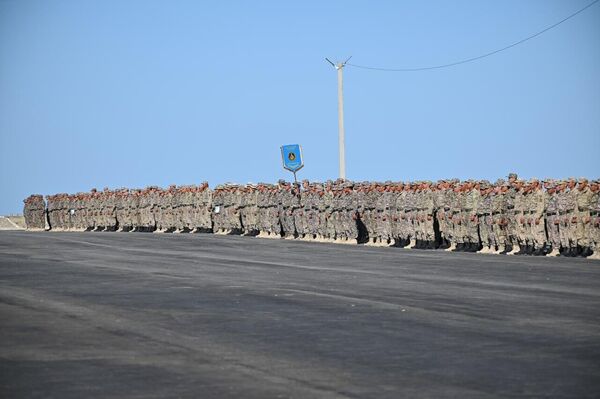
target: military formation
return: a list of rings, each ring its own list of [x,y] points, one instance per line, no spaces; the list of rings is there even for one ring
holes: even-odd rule
[[[46,227],[46,206],[43,195],[32,195],[24,200],[24,210],[23,214],[25,219],[27,228],[31,230],[44,230]]]
[[[408,248],[518,255],[586,257],[600,260],[600,181],[582,178],[520,180],[516,174],[510,174],[506,180],[500,179],[493,183],[483,180],[460,181],[456,179],[409,182],[353,182],[342,180],[296,184],[281,180],[276,184],[222,184],[211,190],[206,182],[198,186],[149,187],[142,189],[92,190],[88,193],[47,195],[45,208],[41,196],[32,196],[25,200],[25,212],[27,224],[35,228],[45,224],[50,230],[182,232],[212,232],[216,234],[239,234],[266,238],[289,239],[375,246],[392,246]]]

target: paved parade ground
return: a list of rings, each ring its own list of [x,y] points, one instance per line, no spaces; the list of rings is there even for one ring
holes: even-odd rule
[[[73,233],[2,231],[0,235],[0,397],[104,398],[109,397],[269,398],[274,397],[378,398],[597,397],[600,387],[600,261],[566,258],[515,257],[299,242],[204,234]]]

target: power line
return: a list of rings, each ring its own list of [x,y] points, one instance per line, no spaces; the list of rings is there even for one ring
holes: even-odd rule
[[[556,23],[532,35],[507,46],[485,54],[474,57],[451,63],[441,65],[415,68],[388,68],[374,67],[347,63],[347,65],[357,68],[382,71],[395,72],[408,72],[429,70],[445,68],[467,63],[482,59],[506,50],[521,44],[534,38],[554,28],[581,13],[600,1],[600,0],[596,0],[579,10]]]

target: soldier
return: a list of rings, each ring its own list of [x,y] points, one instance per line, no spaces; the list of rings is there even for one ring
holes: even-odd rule
[[[547,251],[546,256],[550,256],[555,257],[560,255],[559,248],[560,250],[560,234],[559,230],[560,218],[558,211],[558,196],[556,193],[556,183],[550,179],[545,179],[543,183],[546,190],[545,192],[546,214],[546,227],[548,234],[548,241],[552,251]]]
[[[591,256],[593,252],[591,248],[591,244],[589,239],[590,235],[590,228],[592,200],[593,194],[588,184],[588,180],[585,178],[580,178],[578,181],[576,194],[576,208],[573,219],[574,219],[577,246],[577,255],[583,257]]]
[[[546,211],[546,195],[540,183],[537,179],[532,179],[531,186],[529,209],[529,223],[531,234],[531,239],[533,243],[533,255],[538,256],[543,256],[549,252],[546,233],[544,224]]]
[[[495,252],[495,241],[493,233],[493,214],[492,216],[493,189],[490,185],[489,182],[485,180],[479,183],[480,201],[477,211],[477,216],[480,240],[481,244],[481,249],[476,252],[485,254]]]
[[[506,207],[505,214],[507,236],[507,240],[511,247],[511,251],[507,252],[507,255],[513,255],[520,251],[519,243],[518,241],[519,221],[517,220],[520,216],[518,210],[515,210],[515,200],[517,196],[517,190],[515,187],[517,183],[517,175],[511,172],[508,176],[508,190],[506,191],[505,198]]]
[[[465,242],[467,246],[466,250],[470,252],[476,252],[481,249],[479,237],[478,226],[479,225],[477,215],[481,199],[480,184],[478,181],[469,181],[466,187],[465,206],[465,215],[464,219],[465,223]]]
[[[507,216],[509,223],[510,240],[513,248],[507,255],[522,254],[526,252],[526,246],[523,240],[524,236],[523,231],[525,221],[523,211],[523,181],[516,179],[512,180],[512,184],[509,174],[509,183],[511,187],[508,192],[507,201]]]
[[[492,253],[499,254],[506,254],[512,250],[508,237],[507,231],[508,221],[508,216],[506,213],[506,199],[509,188],[509,184],[502,179],[498,179],[495,184],[493,191],[491,208],[492,212],[492,223],[493,235],[497,249]]]
[[[392,185],[390,203],[390,207],[391,241],[390,246],[400,247],[404,246],[402,230],[402,221],[401,217],[402,207],[402,202],[403,182],[398,182]]]
[[[262,238],[269,235],[270,226],[269,228],[268,209],[268,196],[269,194],[265,183],[259,183],[257,187],[258,194],[257,195],[257,206],[258,218],[259,232],[257,237]]]
[[[310,203],[308,199],[309,180],[302,180],[302,190],[299,184],[296,188],[297,194],[297,203],[293,208],[293,213],[294,223],[296,230],[298,239],[303,240],[308,240],[308,235],[306,217],[310,209]]]
[[[348,244],[357,244],[358,236],[357,220],[356,209],[357,209],[356,198],[354,188],[354,183],[349,181],[344,183],[344,187],[342,193],[342,221],[343,243]]]
[[[565,192],[565,212],[563,221],[565,233],[567,240],[567,245],[565,253],[566,256],[574,257],[578,256],[580,251],[577,244],[577,216],[576,214],[578,209],[577,198],[578,194],[577,187],[577,180],[573,178],[568,178],[567,185]]]
[[[107,206],[103,209],[105,209],[105,213],[106,223],[105,230],[110,231],[114,231],[117,229],[118,223],[116,211],[117,194],[114,189],[113,191],[108,191],[108,195]]]
[[[467,245],[465,242],[464,214],[465,204],[465,197],[466,183],[461,182],[457,182],[454,189],[453,194],[452,211],[453,241],[450,250],[458,252],[468,250]]]
[[[283,180],[279,180],[279,189],[278,193],[279,197],[279,210],[280,222],[283,232],[283,239],[294,239],[296,234],[293,214],[294,208],[300,207],[299,206],[296,188],[293,188],[291,184],[286,182]]]
[[[269,207],[270,231],[269,238],[280,239],[282,235],[283,228],[281,224],[281,214],[280,214],[282,210],[280,198],[280,191],[278,185],[270,185]]]
[[[435,186],[430,181],[423,182],[422,205],[423,241],[424,239],[423,249],[436,249],[437,247],[434,225],[435,203],[437,194]]]
[[[567,190],[567,183],[564,179],[556,183],[555,194],[557,197],[557,204],[559,228],[560,247],[559,251],[562,256],[570,256],[570,249],[568,229],[570,223],[567,209],[569,200]]]
[[[594,253],[587,259],[600,259],[600,180],[593,180],[590,185],[590,189],[592,193],[590,203],[589,241],[591,249]]]
[[[416,247],[417,241],[417,235],[416,237],[418,223],[417,218],[417,197],[416,190],[418,185],[414,182],[407,182],[405,188],[406,194],[404,202],[404,225],[406,229],[405,235],[407,236],[408,245],[404,248],[412,249]]]
[[[223,185],[217,185],[213,192],[213,206],[212,210],[213,232],[215,234],[223,234],[225,230],[223,219],[224,219],[223,204],[223,197],[224,189]]]

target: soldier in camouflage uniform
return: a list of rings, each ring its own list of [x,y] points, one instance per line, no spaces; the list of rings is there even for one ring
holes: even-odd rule
[[[566,181],[562,180],[556,183],[555,194],[557,198],[557,205],[558,215],[557,220],[559,224],[559,230],[560,246],[559,251],[561,255],[567,255],[570,248],[568,233],[569,217],[567,213],[568,203],[569,202],[567,190],[567,185]]]
[[[356,207],[357,209],[356,198],[354,190],[354,184],[351,182],[345,182],[342,192],[342,204],[341,202],[342,210],[342,222],[341,226],[342,230],[342,242],[346,244],[356,244],[358,237]]]
[[[587,259],[600,259],[600,180],[593,180],[590,185],[590,189],[592,193],[590,203],[589,241],[591,249],[594,253]]]
[[[423,231],[423,249],[436,249],[436,240],[434,228],[435,198],[437,194],[434,185],[429,181],[425,181],[423,184],[422,199],[421,203]]]
[[[456,251],[463,251],[465,248],[464,235],[464,229],[463,214],[465,194],[464,192],[465,188],[464,183],[459,182],[455,186],[453,191],[452,202],[452,244],[449,250]]]
[[[480,200],[477,212],[477,216],[480,240],[481,242],[481,249],[477,252],[482,253],[491,253],[495,251],[495,241],[493,229],[493,216],[492,205],[494,194],[493,195],[494,189],[487,181],[482,181],[479,186],[480,196]]]
[[[567,245],[564,255],[574,257],[579,255],[579,249],[577,243],[577,212],[578,208],[577,199],[578,194],[577,187],[577,180],[573,178],[568,178],[567,185],[565,192],[564,217],[563,222],[565,234],[567,241]]]
[[[466,189],[464,214],[465,230],[465,243],[468,243],[465,250],[471,252],[477,252],[480,248],[480,244],[478,228],[478,221],[477,216],[481,198],[480,189],[480,183],[476,181],[474,182],[468,182]]]
[[[403,246],[402,237],[402,221],[401,216],[403,184],[401,181],[392,185],[390,203],[390,211],[391,239],[390,246],[401,247]]]
[[[372,182],[366,184],[364,190],[364,196],[363,209],[361,215],[361,220],[365,227],[367,237],[367,241],[366,245],[375,245],[377,240],[377,213],[376,206],[379,195],[377,188],[377,183]]]
[[[492,226],[494,242],[490,243],[497,248],[493,253],[496,254],[505,254],[510,251],[510,243],[508,242],[507,229],[508,224],[506,210],[506,199],[509,186],[503,179],[498,179],[493,188],[493,193],[491,196]]]
[[[292,211],[294,220],[294,223],[297,235],[297,238],[301,240],[308,239],[307,234],[307,226],[306,219],[307,211],[306,207],[311,205],[307,205],[307,196],[306,192],[308,189],[309,184],[308,180],[303,180],[301,187],[299,184],[298,186],[294,185],[297,192],[297,204],[292,207]]]
[[[533,255],[538,256],[545,256],[549,251],[549,247],[547,241],[545,226],[546,204],[546,195],[540,182],[536,179],[532,179],[530,197],[529,210],[529,224],[534,248]]]
[[[282,230],[280,219],[281,205],[280,198],[279,187],[275,185],[269,185],[268,188],[269,194],[267,198],[268,214],[268,238],[279,239],[281,238]]]
[[[279,215],[284,239],[294,239],[296,233],[294,221],[294,209],[299,207],[299,203],[296,190],[290,183],[280,180],[279,183],[279,197],[280,211]]]
[[[509,222],[509,230],[512,249],[507,255],[522,254],[526,252],[526,247],[523,240],[524,236],[523,232],[524,226],[523,203],[523,181],[516,179],[511,184],[507,198],[507,215]]]
[[[593,193],[590,188],[588,180],[585,178],[579,178],[577,186],[576,206],[575,219],[574,223],[576,224],[575,231],[576,235],[577,251],[578,256],[586,257],[591,256],[593,252],[591,248],[591,244],[589,239],[590,235],[590,230],[591,212]]]
[[[546,256],[550,256],[554,257],[560,255],[559,248],[560,250],[560,234],[559,230],[560,218],[558,211],[558,196],[556,193],[556,183],[550,179],[546,179],[544,182],[545,191],[546,215],[545,213],[546,228],[548,235],[548,241],[552,251],[547,251]]]

